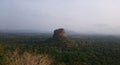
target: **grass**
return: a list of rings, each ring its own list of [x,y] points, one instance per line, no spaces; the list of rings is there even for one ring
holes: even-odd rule
[[[44,54],[44,55],[39,54],[35,54],[27,52],[25,52],[21,54],[17,51],[19,50],[15,50],[14,52],[8,52],[6,55],[7,59],[6,57],[7,61],[7,65],[52,65],[53,61],[50,56]]]

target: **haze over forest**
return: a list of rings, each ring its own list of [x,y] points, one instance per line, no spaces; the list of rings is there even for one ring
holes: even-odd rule
[[[0,30],[10,30],[31,30],[31,32],[38,31],[46,32],[50,32],[58,28],[64,28],[78,33],[93,34],[105,34],[120,35],[120,29],[119,31],[120,25],[120,3],[119,5],[120,1],[118,0],[0,0]]]

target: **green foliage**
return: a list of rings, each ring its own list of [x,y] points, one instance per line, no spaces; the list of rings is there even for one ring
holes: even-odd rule
[[[6,65],[6,59],[4,55],[2,54],[0,54],[0,65]]]
[[[23,53],[27,51],[28,53],[35,54],[34,56],[37,56],[39,54],[45,55],[49,55],[54,63],[51,65],[120,65],[120,40],[119,38],[115,39],[117,38],[108,39],[110,38],[95,38],[87,39],[75,38],[76,42],[71,42],[71,39],[70,41],[66,38],[56,38],[47,40],[47,42],[44,42],[42,41],[48,39],[46,38],[28,37],[21,37],[17,36],[19,37],[9,38],[1,38],[0,44],[2,44],[0,48],[3,47],[0,52],[0,63],[3,63],[1,65],[5,65],[4,61],[5,62],[7,62],[5,56],[7,56],[3,53],[10,54],[7,52],[11,52],[15,51],[15,49],[19,50],[19,51],[18,55],[22,55]],[[75,46],[70,47],[64,46],[64,42],[65,44],[76,43],[78,44],[76,48]],[[3,51],[4,49],[4,53]]]
[[[4,54],[2,49],[0,47],[0,65],[6,65],[6,58]]]

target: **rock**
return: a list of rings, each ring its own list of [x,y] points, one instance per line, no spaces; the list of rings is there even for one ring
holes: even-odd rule
[[[59,29],[54,30],[53,39],[55,37],[59,37],[59,36],[63,37],[67,37],[65,30],[63,28],[59,28]]]
[[[59,28],[59,29],[54,30],[54,34],[53,34],[52,38],[47,39],[45,42],[52,46],[65,47],[77,47],[78,45],[75,40],[68,38],[66,33],[64,29],[63,28]]]

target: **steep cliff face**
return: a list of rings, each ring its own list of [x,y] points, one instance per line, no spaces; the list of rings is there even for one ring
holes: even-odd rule
[[[63,37],[67,37],[65,30],[62,28],[54,30],[53,39],[55,37],[59,37],[59,36]]]

